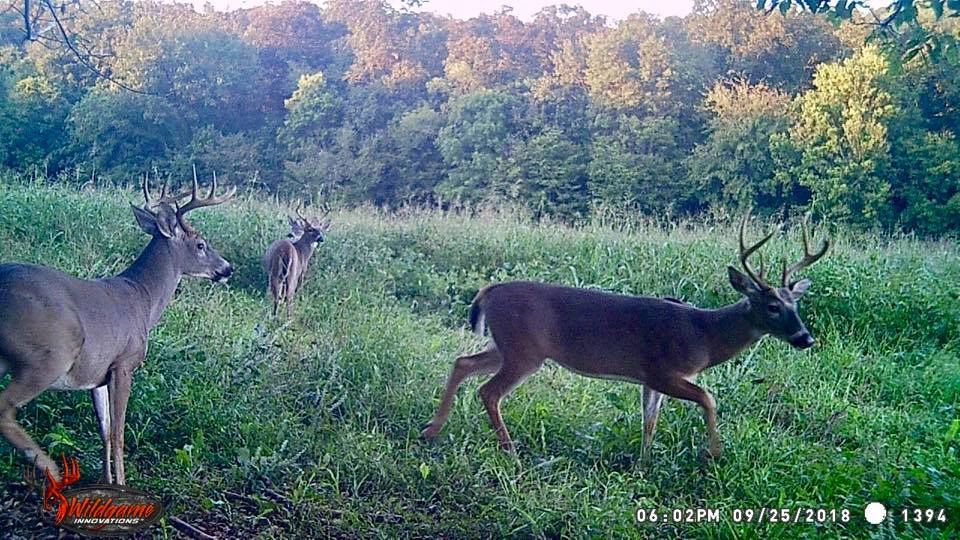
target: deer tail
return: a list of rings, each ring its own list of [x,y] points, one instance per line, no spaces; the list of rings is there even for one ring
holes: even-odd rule
[[[484,335],[485,319],[482,304],[489,287],[480,290],[471,304],[469,315],[469,322],[472,330],[480,336]]]

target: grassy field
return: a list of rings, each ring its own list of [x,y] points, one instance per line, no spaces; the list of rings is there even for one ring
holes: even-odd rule
[[[137,372],[127,422],[127,477],[131,485],[163,495],[172,514],[223,537],[470,538],[495,537],[700,537],[955,538],[960,528],[960,303],[960,250],[955,243],[866,236],[836,231],[832,254],[805,273],[815,283],[800,307],[819,345],[803,353],[770,338],[699,378],[717,397],[725,456],[704,465],[697,458],[706,438],[700,409],[688,403],[666,400],[650,464],[637,463],[642,430],[640,390],[630,384],[584,379],[550,364],[503,403],[504,418],[520,448],[517,459],[502,454],[475,393],[477,380],[465,384],[446,428],[432,444],[418,440],[419,427],[432,415],[453,358],[483,343],[465,330],[467,307],[479,288],[491,281],[525,278],[639,294],[676,296],[701,306],[716,307],[737,299],[723,268],[737,259],[734,225],[591,224],[578,229],[546,224],[535,226],[509,215],[456,216],[418,210],[391,216],[368,209],[333,213],[334,229],[318,252],[295,319],[286,325],[270,319],[259,258],[269,242],[285,233],[284,207],[244,197],[222,208],[197,212],[193,222],[239,271],[226,287],[187,278],[153,335],[146,364]],[[132,261],[147,239],[135,224],[126,202],[140,200],[133,191],[80,192],[66,187],[0,185],[0,261],[37,261],[86,278],[116,273]],[[86,480],[98,477],[100,444],[87,392],[47,393],[28,405],[18,417],[49,452],[79,455]],[[834,524],[735,524],[734,510],[763,507],[849,509],[850,522]],[[863,518],[864,503],[877,500],[891,507],[947,508],[949,523],[868,525]],[[718,523],[637,525],[636,509],[718,508]],[[0,444],[0,474],[9,496],[37,504],[19,485],[23,461],[5,442]],[[766,247],[767,260],[799,256],[799,243],[794,231]],[[37,533],[25,526],[8,534],[26,538]],[[177,535],[166,522],[156,536]],[[13,509],[0,500],[0,513]]]

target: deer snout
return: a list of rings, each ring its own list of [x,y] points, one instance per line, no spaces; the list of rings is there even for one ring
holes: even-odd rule
[[[796,348],[802,350],[812,347],[815,343],[815,341],[811,334],[805,328],[793,336],[789,339],[789,343]]]
[[[234,270],[233,267],[228,262],[225,266],[217,270],[212,281],[217,282],[225,281],[233,274]]]

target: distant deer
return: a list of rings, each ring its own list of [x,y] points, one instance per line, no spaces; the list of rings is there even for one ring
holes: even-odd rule
[[[811,254],[806,227],[803,223],[804,257],[788,269],[784,260],[781,287],[773,287],[764,280],[762,263],[756,274],[746,260],[773,236],[773,231],[748,249],[743,236],[749,214],[740,225],[740,261],[747,275],[728,266],[729,282],[745,299],[718,309],[703,309],[671,299],[623,295],[539,283],[519,281],[491,285],[478,292],[470,311],[470,325],[481,333],[484,319],[493,339],[485,351],[456,359],[436,414],[421,432],[426,440],[437,436],[448,416],[459,385],[470,376],[495,373],[478,391],[502,448],[513,453],[514,446],[500,413],[500,401],[542,366],[547,357],[577,374],[597,378],[614,379],[643,384],[644,429],[641,462],[650,451],[663,394],[694,402],[703,407],[709,442],[705,457],[717,457],[723,452],[717,428],[716,403],[711,394],[692,381],[705,369],[726,361],[769,334],[801,350],[811,347],[815,341],[799,317],[796,301],[812,284],[808,279],[789,281],[792,274],[824,257],[830,242],[824,241],[819,251]]]
[[[324,241],[326,232],[330,229],[331,224],[328,219],[306,218],[300,212],[300,208],[298,204],[296,218],[288,217],[292,229],[288,238],[277,240],[268,247],[263,260],[263,265],[268,277],[268,289],[274,304],[272,315],[276,316],[280,304],[285,304],[288,318],[292,315],[296,293],[304,280],[310,260],[318,244]]]
[[[103,444],[103,479],[109,483],[126,484],[123,459],[125,414],[132,383],[132,375],[145,359],[149,331],[155,326],[173,296],[182,275],[206,278],[216,282],[226,280],[233,272],[232,266],[210,247],[185,219],[186,214],[194,209],[221,204],[234,196],[235,188],[216,198],[216,178],[206,199],[197,197],[197,181],[195,172],[191,191],[177,196],[167,196],[165,185],[158,200],[151,199],[146,178],[142,182],[145,207],[130,206],[141,229],[153,238],[138,258],[117,277],[94,280],[81,280],[45,266],[15,263],[0,265],[0,377],[9,370],[13,379],[0,395],[0,433],[42,471],[48,471],[54,481],[63,481],[56,464],[30,437],[16,420],[16,411],[46,390],[91,390]],[[182,206],[178,202],[189,194],[190,200]],[[111,474],[111,452],[115,474]]]

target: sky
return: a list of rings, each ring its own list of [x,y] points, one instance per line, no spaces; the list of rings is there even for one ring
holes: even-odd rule
[[[492,13],[499,10],[505,4],[513,7],[513,14],[525,21],[531,19],[533,15],[546,6],[563,4],[580,5],[593,15],[606,15],[610,22],[621,20],[631,13],[643,11],[663,17],[675,15],[682,16],[690,12],[693,5],[693,0],[528,0],[427,0],[419,11],[430,11],[443,15],[448,14],[461,19],[473,17],[481,13]],[[192,0],[196,7],[200,8],[208,1],[218,10],[225,11],[240,8],[246,8],[267,3],[280,3],[260,0]],[[402,5],[400,0],[387,0],[397,8]],[[322,4],[322,0],[316,3]]]
[[[505,4],[513,7],[513,14],[525,21],[532,19],[532,16],[546,6],[563,4],[580,5],[593,15],[606,15],[609,21],[621,20],[632,13],[643,11],[663,17],[687,15],[692,9],[693,0],[635,0],[631,1],[619,0],[546,0],[427,0],[422,10],[432,11],[441,15],[448,14],[464,20],[482,13],[492,13],[499,10]],[[392,5],[399,6],[400,0],[389,0]]]

